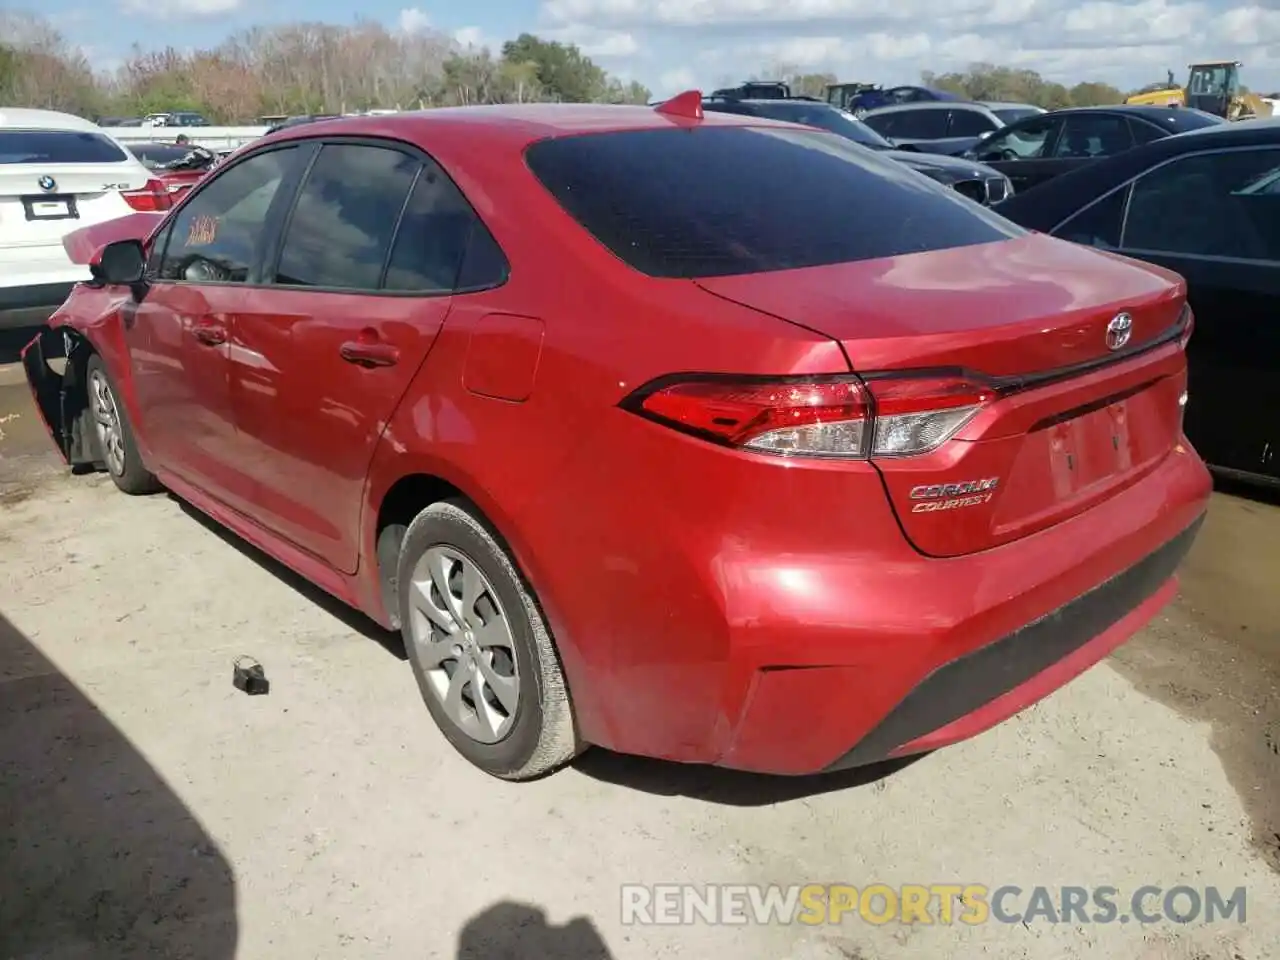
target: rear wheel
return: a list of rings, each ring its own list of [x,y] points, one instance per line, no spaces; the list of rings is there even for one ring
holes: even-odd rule
[[[399,554],[397,578],[398,607],[406,649],[423,698],[438,727],[458,752],[483,771],[507,780],[527,780],[553,771],[579,752],[568,689],[551,637],[535,598],[518,573],[511,558],[472,508],[460,500],[433,504],[420,513],[406,531]]]
[[[100,357],[95,354],[86,363],[87,415],[93,434],[93,441],[97,456],[118,488],[129,495],[152,494],[162,488],[159,482],[143,465],[136,441],[126,413],[117,398],[117,394]]]

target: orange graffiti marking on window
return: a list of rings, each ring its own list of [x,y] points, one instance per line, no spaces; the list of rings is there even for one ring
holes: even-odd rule
[[[218,230],[218,222],[216,218],[207,215],[196,217],[192,220],[186,245],[187,247],[207,245],[215,241]]]

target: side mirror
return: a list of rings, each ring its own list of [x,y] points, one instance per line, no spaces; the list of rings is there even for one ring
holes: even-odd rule
[[[142,243],[135,239],[112,242],[101,249],[92,268],[93,275],[105,283],[112,285],[135,285],[143,280],[145,269],[145,255]]]

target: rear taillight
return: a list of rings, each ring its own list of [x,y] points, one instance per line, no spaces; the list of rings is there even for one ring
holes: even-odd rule
[[[725,446],[774,455],[844,459],[909,456],[931,451],[955,435],[995,394],[988,388],[961,378],[891,376],[864,381],[854,376],[789,378],[752,378],[702,377],[660,382],[636,392],[622,406],[651,420]]]
[[[129,191],[121,191],[123,197],[135,211],[144,212],[153,212],[167,210],[172,206],[173,200],[167,187],[163,181],[156,179],[149,179],[141,189]]]

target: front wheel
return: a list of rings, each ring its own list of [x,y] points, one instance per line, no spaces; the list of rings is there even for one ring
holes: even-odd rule
[[[161,487],[158,480],[144,467],[131,425],[100,357],[96,353],[88,359],[85,369],[87,394],[86,414],[92,433],[96,459],[101,462],[118,488],[129,495],[139,495],[157,492]]]
[[[572,759],[579,751],[568,688],[547,626],[532,592],[519,575],[511,558],[471,507],[460,501],[445,501],[426,507],[407,529],[400,549],[397,577],[399,611],[406,649],[422,696],[436,724],[455,749],[477,767],[494,776],[510,780],[528,780],[550,772]]]

